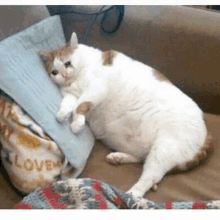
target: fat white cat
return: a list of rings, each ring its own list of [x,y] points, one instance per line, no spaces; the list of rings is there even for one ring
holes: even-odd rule
[[[69,44],[57,49],[40,51],[40,55],[44,61],[46,69],[50,77],[60,88],[63,94],[63,98],[57,118],[61,123],[70,116],[74,112],[73,121],[70,127],[74,133],[80,132],[87,121],[96,138],[102,140],[107,146],[116,151],[109,154],[106,159],[110,163],[133,163],[144,162],[142,174],[137,183],[127,192],[132,193],[136,196],[143,196],[147,191],[158,183],[168,171],[175,169],[186,170],[199,163],[200,159],[206,155],[208,132],[203,117],[203,113],[194,101],[183,93],[161,74],[154,69],[123,54],[112,50],[103,52],[98,49],[81,44],[78,44],[77,35],[73,33]]]

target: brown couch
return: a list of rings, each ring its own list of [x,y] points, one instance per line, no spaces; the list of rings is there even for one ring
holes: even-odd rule
[[[150,191],[144,196],[148,199],[159,202],[181,200],[202,200],[219,199],[220,195],[220,186],[219,188],[220,174],[219,170],[220,164],[220,146],[219,142],[220,134],[220,108],[219,104],[220,98],[220,91],[219,87],[220,77],[218,66],[220,62],[219,50],[220,40],[220,29],[218,25],[220,21],[220,14],[211,10],[202,10],[181,6],[125,6],[125,16],[122,24],[119,30],[113,36],[108,36],[100,31],[100,27],[101,15],[91,28],[87,38],[86,44],[92,45],[104,49],[113,49],[121,51],[134,58],[152,66],[161,71],[176,85],[196,101],[205,113],[208,129],[213,137],[211,145],[213,150],[208,159],[192,171],[170,175],[166,175],[159,185],[156,192]],[[123,190],[128,190],[138,179],[142,171],[142,164],[109,165],[105,160],[106,155],[111,151],[100,142],[97,141],[86,166],[79,178],[88,177],[95,178],[110,183]],[[0,181],[0,208],[12,208],[14,204],[20,201],[22,197],[11,187],[6,174],[3,168],[1,168]],[[28,26],[48,16],[46,8],[42,6],[27,7],[16,6],[16,14],[24,17],[23,25]],[[72,20],[72,14],[62,19],[63,27],[68,41],[73,30],[77,32],[79,39],[81,40],[88,22],[88,17],[84,16],[80,16]],[[97,8],[93,7],[79,6],[70,6],[75,10],[87,12],[95,11]],[[15,14],[13,6],[5,12],[5,8],[0,7],[1,14],[4,8],[5,17],[9,13]],[[11,25],[15,31],[19,29],[12,23],[0,20],[0,25]],[[14,33],[8,33],[13,29],[8,27],[5,37]]]

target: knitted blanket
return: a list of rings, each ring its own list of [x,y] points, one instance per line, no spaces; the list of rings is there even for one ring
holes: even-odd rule
[[[65,181],[61,181],[48,183],[43,186],[38,188],[27,196],[18,204],[13,207],[16,209],[220,209],[220,200],[210,201],[178,202],[171,202],[167,201],[164,203],[159,203],[155,202],[139,197],[135,197],[130,194],[124,192],[111,185],[94,179],[85,178],[83,179],[69,179]]]

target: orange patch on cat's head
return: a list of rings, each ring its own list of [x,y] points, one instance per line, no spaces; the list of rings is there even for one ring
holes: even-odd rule
[[[54,60],[56,57],[60,58],[65,59],[74,52],[74,51],[78,46],[78,41],[77,36],[75,32],[73,32],[69,43],[61,47],[54,49],[48,50],[42,49],[44,50],[39,50],[38,53],[41,57],[45,65],[46,70],[49,74],[53,69],[53,64]]]
[[[42,61],[43,60],[47,73],[50,73],[52,71],[53,67],[53,63],[55,58],[57,57],[61,58],[62,57],[64,59],[70,55],[71,55],[73,51],[72,47],[68,44],[65,44],[67,45],[55,49],[47,50],[39,50],[38,53],[41,57]]]

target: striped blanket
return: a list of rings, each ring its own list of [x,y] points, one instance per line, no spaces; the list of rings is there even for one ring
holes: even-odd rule
[[[189,202],[185,201],[179,202],[171,202],[167,201],[163,203],[159,203],[155,202],[139,197],[135,197],[130,194],[124,192],[109,184],[97,180],[86,178],[80,179],[69,179],[65,181],[60,181],[48,183],[43,186],[38,188],[31,193],[27,196],[18,204],[13,207],[16,209],[220,209],[220,200],[210,201],[195,201]]]

